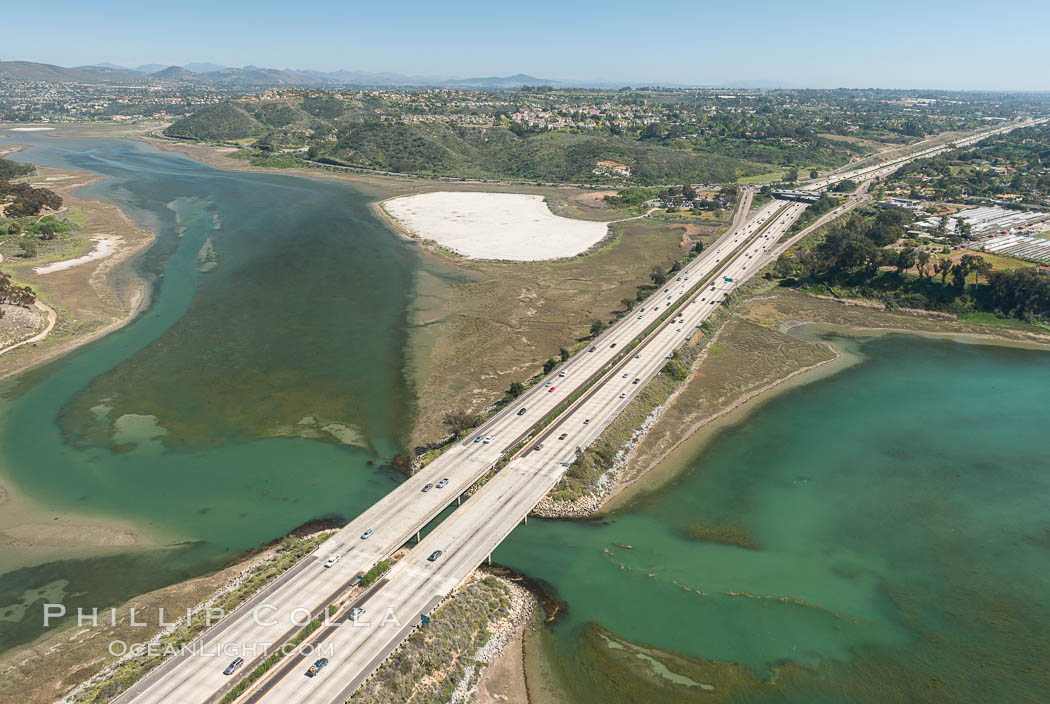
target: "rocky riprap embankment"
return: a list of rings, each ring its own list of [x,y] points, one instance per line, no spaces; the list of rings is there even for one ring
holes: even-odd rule
[[[536,598],[528,589],[513,581],[496,576],[510,593],[510,603],[506,613],[501,619],[489,625],[491,636],[473,655],[472,662],[466,669],[449,700],[450,704],[465,704],[476,700],[478,682],[485,667],[503,654],[504,650],[532,614],[536,604]]]
[[[613,465],[598,478],[597,485],[592,493],[571,501],[555,501],[550,493],[546,496],[533,508],[531,515],[542,518],[565,519],[577,519],[586,518],[599,511],[613,489],[616,479],[627,465],[631,451],[645,436],[658,420],[670,399],[653,410],[632,434],[631,438],[620,448],[615,456]]]

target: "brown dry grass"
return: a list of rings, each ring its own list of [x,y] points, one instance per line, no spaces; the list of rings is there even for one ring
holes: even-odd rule
[[[501,397],[512,381],[524,381],[538,371],[544,359],[558,356],[559,348],[573,349],[595,319],[607,320],[622,307],[620,299],[633,296],[655,266],[666,267],[684,255],[680,230],[650,220],[636,220],[612,226],[618,235],[611,243],[593,254],[569,260],[528,263],[505,263],[452,260],[433,253],[433,263],[442,277],[421,273],[415,334],[413,367],[420,407],[412,444],[428,443],[444,435],[440,420],[449,409],[479,411]]]
[[[42,263],[37,259],[4,258],[3,268],[19,283],[30,285],[42,300],[53,308],[58,315],[57,324],[45,340],[18,348],[0,358],[0,378],[12,375],[112,330],[130,319],[144,294],[144,283],[119,265],[152,242],[152,234],[140,229],[116,206],[75,196],[75,189],[96,181],[96,176],[78,171],[39,167],[34,183],[54,176],[62,179],[45,183],[64,199],[64,207],[59,215],[74,213],[83,220],[81,229],[70,234],[69,249],[73,257],[90,250],[92,243],[84,242],[99,232],[123,238],[118,250],[106,258],[45,275],[37,275],[32,268]]]
[[[837,355],[825,345],[804,341],[734,315],[727,321],[706,350],[706,355],[696,368],[692,376],[673,399],[651,430],[635,449],[627,468],[620,480],[621,484],[631,482],[644,474],[699,428],[724,411],[757,392],[799,370],[832,360]]]

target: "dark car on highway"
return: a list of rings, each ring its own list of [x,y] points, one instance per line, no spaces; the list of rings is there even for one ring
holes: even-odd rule
[[[306,671],[305,675],[311,678],[318,674],[329,662],[327,658],[320,658]]]
[[[431,562],[435,562],[443,554],[441,550],[436,550],[428,556],[427,560]]]
[[[243,665],[243,658],[237,656],[227,667],[223,672],[224,675],[231,675],[238,669]]]

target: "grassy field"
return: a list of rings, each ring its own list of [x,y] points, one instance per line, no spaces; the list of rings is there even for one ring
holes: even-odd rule
[[[1018,269],[1035,267],[1037,264],[1012,257],[983,252],[976,250],[965,249],[961,250],[954,250],[949,254],[938,253],[934,254],[934,259],[941,259],[949,257],[957,261],[965,254],[970,254],[982,257],[989,262],[994,270],[1001,271],[1010,271]],[[972,283],[972,275],[967,278]]]
[[[976,311],[959,315],[958,320],[964,323],[968,323],[998,328],[1004,328],[1021,331],[1040,333],[1045,333],[1050,332],[1050,328],[1038,325],[1033,325],[1024,321],[1013,318],[1001,318],[990,312],[980,312]]]
[[[426,444],[444,436],[441,419],[448,410],[480,411],[503,395],[513,380],[523,382],[537,372],[545,359],[558,356],[559,348],[577,349],[594,319],[606,320],[623,307],[621,299],[632,298],[655,266],[666,267],[686,254],[694,239],[704,239],[702,231],[686,232],[685,225],[641,219],[613,225],[613,235],[604,246],[592,254],[567,260],[525,263],[505,263],[453,260],[433,254],[418,283],[420,307],[416,313],[414,369],[420,406],[413,444]]]
[[[744,184],[764,184],[778,181],[787,173],[787,169],[781,169],[762,174],[744,177],[737,179],[737,183]]]

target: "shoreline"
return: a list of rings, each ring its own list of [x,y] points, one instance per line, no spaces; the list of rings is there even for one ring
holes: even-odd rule
[[[922,330],[904,327],[841,324],[804,320],[789,321],[777,326],[777,331],[800,340],[820,344],[830,349],[834,356],[826,360],[795,369],[757,388],[736,396],[714,412],[684,427],[673,426],[669,429],[678,434],[678,440],[653,458],[648,458],[644,468],[632,468],[643,442],[656,427],[665,410],[673,406],[693,381],[699,382],[696,374],[725,329],[724,325],[741,313],[735,311],[719,328],[693,366],[690,380],[678,386],[659,408],[655,418],[638,428],[638,435],[625,445],[626,453],[613,469],[615,473],[607,493],[583,498],[571,503],[552,503],[536,516],[556,520],[589,520],[624,509],[638,495],[657,488],[671,480],[683,469],[676,460],[682,455],[699,453],[721,431],[745,420],[751,414],[782,394],[834,375],[864,361],[862,355],[848,344],[838,344],[821,339],[821,333],[859,342],[892,334],[913,335],[929,339],[949,340],[960,343],[1050,351],[1050,332],[1038,340],[1035,333],[1004,330],[1007,334],[991,332]],[[1030,337],[1025,339],[1008,336],[1010,332]],[[763,297],[754,297],[747,302],[761,301]],[[921,319],[928,316],[912,314]]]
[[[135,242],[129,243],[125,240],[106,257],[85,262],[79,266],[63,269],[85,277],[90,287],[101,298],[111,298],[117,300],[125,310],[122,316],[92,332],[68,341],[27,359],[20,359],[0,371],[0,382],[41,365],[117,330],[128,324],[148,308],[149,294],[149,283],[136,272],[131,263],[133,258],[155,242],[156,236],[152,231],[139,227],[121,207],[102,200],[77,197],[76,192],[85,187],[95,184],[108,177],[77,169],[41,166],[30,161],[38,169],[68,172],[82,178],[81,182],[68,186],[56,181],[52,188],[67,198],[72,198],[95,205],[96,212],[104,208],[112,208],[130,229],[146,235]],[[47,339],[59,318],[53,307],[69,310],[76,305],[52,299],[52,306],[42,299],[38,286],[33,286],[38,295],[38,302],[50,311],[48,327],[44,332],[0,350],[0,356],[27,344],[40,342]],[[127,275],[128,281],[123,290],[110,282],[110,276]],[[15,147],[8,155],[31,149],[25,145],[5,145]],[[82,233],[88,239],[92,239],[93,232]],[[50,294],[44,293],[43,297],[51,298]]]
[[[36,305],[46,310],[47,324],[43,330],[0,350],[0,382],[9,382],[15,377],[64,356],[129,324],[148,308],[149,284],[132,266],[133,259],[156,241],[155,233],[139,227],[118,205],[76,195],[81,188],[100,182],[105,176],[77,169],[42,166],[30,161],[41,172],[68,175],[77,179],[72,185],[57,180],[52,187],[67,201],[60,213],[71,208],[102,218],[117,216],[129,231],[137,234],[135,241],[124,238],[121,245],[107,257],[52,273],[46,281],[75,281],[80,295],[51,292],[46,282],[41,288],[31,262],[9,270],[19,277],[26,271],[38,296]],[[179,538],[151,533],[145,526],[116,517],[98,516],[49,505],[22,493],[0,460],[0,540],[5,546],[4,559],[0,566],[2,572],[38,565],[50,560],[114,554],[124,551],[156,548]],[[107,307],[106,315],[120,310],[119,315],[92,331],[54,342],[56,323],[83,317],[85,308],[98,303]],[[7,155],[31,149],[25,145],[4,144]],[[94,233],[85,228],[77,233],[77,239],[91,239]],[[114,281],[126,277],[122,286]]]
[[[624,506],[641,491],[656,487],[644,485],[667,459],[676,454],[686,445],[696,443],[693,452],[700,450],[721,430],[741,422],[768,402],[789,391],[834,375],[862,361],[859,357],[852,360],[844,350],[829,344],[835,355],[830,359],[800,368],[779,379],[766,384],[735,399],[715,413],[703,419],[684,432],[678,442],[651,463],[649,467],[634,475],[615,482],[608,495],[599,507],[598,512],[614,511]],[[674,403],[687,385],[682,384],[668,399],[666,405]],[[635,457],[638,443],[625,460],[628,467]],[[666,480],[673,479],[675,472],[667,475]],[[698,436],[704,436],[702,442],[697,443]],[[718,339],[714,336],[711,345]]]
[[[685,467],[678,466],[661,471],[661,466],[683,454],[699,453],[723,430],[744,421],[753,413],[785,393],[835,375],[865,361],[863,355],[845,345],[816,339],[822,331],[849,340],[863,341],[894,334],[909,335],[938,340],[949,340],[958,343],[1050,351],[1050,339],[1045,342],[1014,340],[988,333],[922,331],[903,328],[858,327],[806,321],[798,321],[780,330],[803,339],[819,342],[831,348],[836,355],[831,359],[798,369],[734,400],[719,411],[685,429],[678,442],[637,474],[615,483],[608,495],[588,518],[623,509],[640,494],[657,488],[676,477]],[[668,400],[666,405],[671,404],[686,386],[682,385]],[[636,443],[627,460],[628,466],[638,446]],[[792,332],[800,329],[802,334]]]
[[[0,562],[0,575],[16,570],[34,567],[51,561],[97,557],[142,550],[149,550],[181,542],[177,536],[167,536],[152,532],[139,523],[112,516],[101,516],[77,512],[63,507],[47,506],[37,499],[25,494],[6,478],[7,471],[0,465],[0,473],[5,479],[0,485],[0,543],[4,545],[3,558]]]

